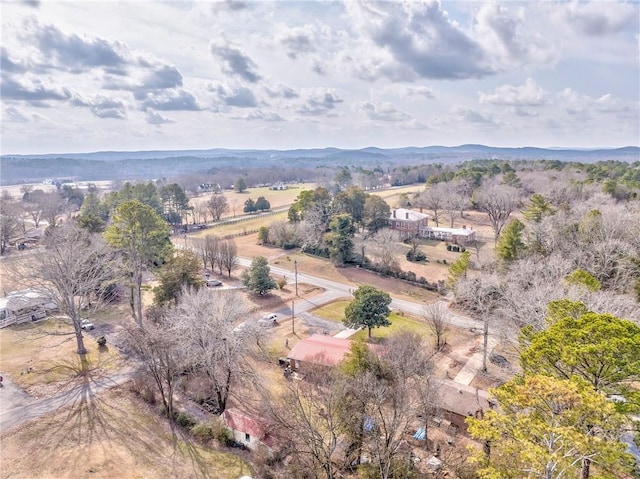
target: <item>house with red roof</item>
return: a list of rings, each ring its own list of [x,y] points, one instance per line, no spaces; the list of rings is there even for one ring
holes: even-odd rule
[[[234,408],[227,408],[221,416],[221,420],[231,431],[234,441],[245,446],[249,449],[254,450],[262,446],[272,450],[274,446],[274,439],[268,433],[266,424]]]
[[[300,371],[312,365],[331,366],[337,365],[350,351],[351,345],[351,341],[347,339],[338,338],[326,335],[315,334],[296,343],[288,354],[290,368],[295,371]]]

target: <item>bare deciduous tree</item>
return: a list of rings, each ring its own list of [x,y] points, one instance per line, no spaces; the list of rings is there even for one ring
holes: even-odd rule
[[[291,380],[287,381],[284,392],[277,398],[267,396],[268,417],[273,427],[274,434],[282,438],[290,450],[293,460],[302,472],[299,476],[333,478],[340,477],[335,461],[340,439],[351,417],[344,409],[345,389],[348,383],[334,370],[321,368],[308,370],[303,381]]]
[[[427,325],[430,331],[434,335],[435,343],[435,347],[436,351],[440,351],[446,343],[446,335],[449,330],[448,323],[448,312],[446,306],[441,302],[437,302],[423,307],[423,315],[427,322]]]
[[[454,228],[454,221],[459,213],[461,217],[464,210],[469,203],[469,199],[458,191],[453,186],[446,183],[449,187],[444,194],[444,208],[449,217],[450,223],[450,228]]]
[[[237,247],[235,241],[232,239],[228,239],[220,241],[218,252],[218,262],[221,271],[226,271],[230,279],[231,273],[235,268],[236,269],[239,263],[237,252]]]
[[[299,240],[298,235],[299,223],[295,222],[293,223],[282,221],[274,221],[269,227],[270,241],[278,247],[282,248],[286,245],[295,245]]]
[[[366,242],[367,249],[372,252],[376,259],[376,262],[388,271],[395,271],[399,270],[399,264],[397,259],[399,236],[397,232],[389,229],[383,229],[376,233],[371,240]]]
[[[18,203],[12,201],[9,196],[3,194],[0,200],[0,254],[4,254],[10,241],[19,230],[20,222],[20,209]]]
[[[213,221],[219,221],[221,217],[224,213],[229,211],[229,204],[226,197],[220,194],[213,194],[206,204],[210,213],[212,214]],[[234,217],[235,215],[235,209],[234,211]]]
[[[195,207],[194,208],[194,217],[196,218],[196,222],[201,223],[207,223],[208,218],[209,210],[206,204],[204,203],[197,203]]]
[[[447,184],[443,183],[439,183],[429,187],[418,196],[413,204],[429,209],[433,213],[433,218],[438,228],[440,219],[444,211],[446,203],[445,199],[449,192],[449,188]]]
[[[179,340],[177,345],[186,355],[185,364],[193,373],[204,377],[209,387],[209,399],[217,413],[223,412],[232,393],[232,385],[243,378],[249,379],[249,370],[246,360],[248,341],[253,337],[248,331],[234,331],[234,324],[248,316],[248,306],[237,291],[212,291],[205,288],[197,290],[191,289],[183,291],[176,306],[168,310],[166,318],[172,332]]]
[[[513,187],[490,184],[489,185],[480,187],[474,194],[474,199],[478,209],[487,213],[489,219],[492,225],[494,232],[494,241],[497,242],[499,236],[511,213],[517,208],[519,195],[518,191]]]
[[[108,290],[117,279],[117,260],[114,251],[108,247],[99,235],[90,233],[72,223],[52,229],[45,241],[45,249],[29,257],[17,264],[11,273],[18,282],[35,288],[45,293],[57,306],[62,313],[69,317],[74,328],[78,354],[83,355],[87,352],[84,344],[81,323],[82,315],[103,305],[103,301],[107,296]]]
[[[165,413],[172,420],[174,416],[174,393],[181,380],[185,365],[184,352],[177,337],[164,316],[161,315],[160,324],[150,324],[144,329],[137,327],[129,329],[129,339],[133,350],[139,359],[141,368],[152,377],[161,397]]]
[[[483,321],[483,356],[482,371],[487,372],[488,341],[491,321],[496,319],[494,313],[500,306],[502,299],[502,292],[497,278],[492,274],[487,274],[480,278],[474,278],[462,279],[456,283],[455,290],[456,304],[462,309]]]
[[[432,355],[430,349],[425,346],[421,338],[413,333],[401,332],[388,338],[387,344],[380,356],[386,374],[381,377],[370,375],[370,386],[363,393],[367,398],[366,415],[372,419],[374,425],[367,438],[367,443],[378,470],[379,477],[386,479],[396,476],[394,468],[400,463],[407,463],[404,459],[398,461],[404,432],[408,430],[417,413],[424,410],[426,404],[418,398],[418,393],[425,393],[424,388],[432,374],[433,367],[431,359]]]

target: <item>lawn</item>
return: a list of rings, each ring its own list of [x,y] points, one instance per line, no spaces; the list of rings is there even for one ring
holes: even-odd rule
[[[83,370],[102,374],[116,371],[123,367],[124,363],[114,347],[99,348],[92,333],[84,333],[84,343],[88,352],[83,365],[76,351],[76,340],[68,321],[61,318],[52,318],[36,323],[25,323],[0,330],[0,360],[3,372],[13,381],[33,394],[42,395],[40,388],[58,383],[65,384],[77,378]]]
[[[344,318],[344,312],[346,307],[349,303],[349,301],[336,301],[315,309],[310,312],[317,316],[334,321],[338,322],[342,322]]]
[[[202,446],[179,429],[171,430],[169,423],[152,408],[128,390],[125,385],[97,396],[79,396],[70,408],[61,409],[2,436],[2,477],[18,478],[69,479],[90,477],[94,479],[121,478],[166,478],[171,477],[225,479],[236,479],[243,475],[253,476],[253,469],[241,458],[223,449],[217,450]]]
[[[380,338],[385,338],[399,331],[410,331],[424,337],[431,337],[432,335],[425,321],[416,319],[412,317],[399,314],[392,312],[389,317],[392,325],[385,327],[372,329],[372,336]],[[344,318],[344,311],[349,302],[347,301],[336,301],[312,311],[313,315],[339,322]],[[359,338],[367,338],[367,330],[364,329],[352,336],[352,339]]]

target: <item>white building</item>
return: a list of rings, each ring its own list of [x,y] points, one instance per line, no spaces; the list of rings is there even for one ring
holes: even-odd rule
[[[27,289],[9,293],[0,299],[0,328],[28,321],[35,321],[43,318],[53,311],[57,309],[57,305],[50,298],[39,291],[34,289]]]

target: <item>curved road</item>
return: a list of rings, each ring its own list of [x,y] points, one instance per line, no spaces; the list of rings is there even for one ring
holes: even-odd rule
[[[79,385],[50,398],[37,400],[29,396],[14,385],[9,381],[5,380],[5,386],[0,389],[0,433],[3,433],[19,425],[48,413],[56,409],[74,404],[78,401],[130,380],[131,372],[127,371],[108,377],[102,377],[94,378],[89,375]],[[324,288],[324,292],[310,298],[301,298],[295,301],[295,314],[299,314],[340,298],[351,297],[353,287],[334,281],[298,272],[297,276],[298,282],[310,284]],[[393,299],[390,308],[419,316],[423,315],[424,304],[398,299]],[[452,325],[462,328],[482,328],[482,322],[468,317],[449,312],[447,321]],[[271,266],[271,272],[277,276],[284,276],[290,281],[295,281],[295,272],[279,267]],[[290,306],[279,309],[278,313],[289,317],[292,312]],[[251,266],[251,260],[244,258],[239,258],[239,264],[246,267]]]
[[[324,288],[326,291],[320,295],[313,297],[308,300],[302,299],[295,304],[295,313],[303,312],[334,300],[341,297],[349,297],[352,293],[353,287],[342,283],[298,272],[297,277],[299,283],[307,283]],[[419,317],[424,314],[424,308],[425,304],[393,298],[390,307],[395,310],[406,312]],[[448,311],[447,320],[450,324],[457,327],[466,329],[477,328],[481,329],[483,325],[482,321]],[[274,266],[270,266],[271,271],[274,276],[282,276],[286,277],[288,281],[295,281],[295,273],[287,269]],[[250,268],[251,260],[244,258],[239,258],[239,265]],[[291,314],[290,308],[283,308],[281,312]]]

